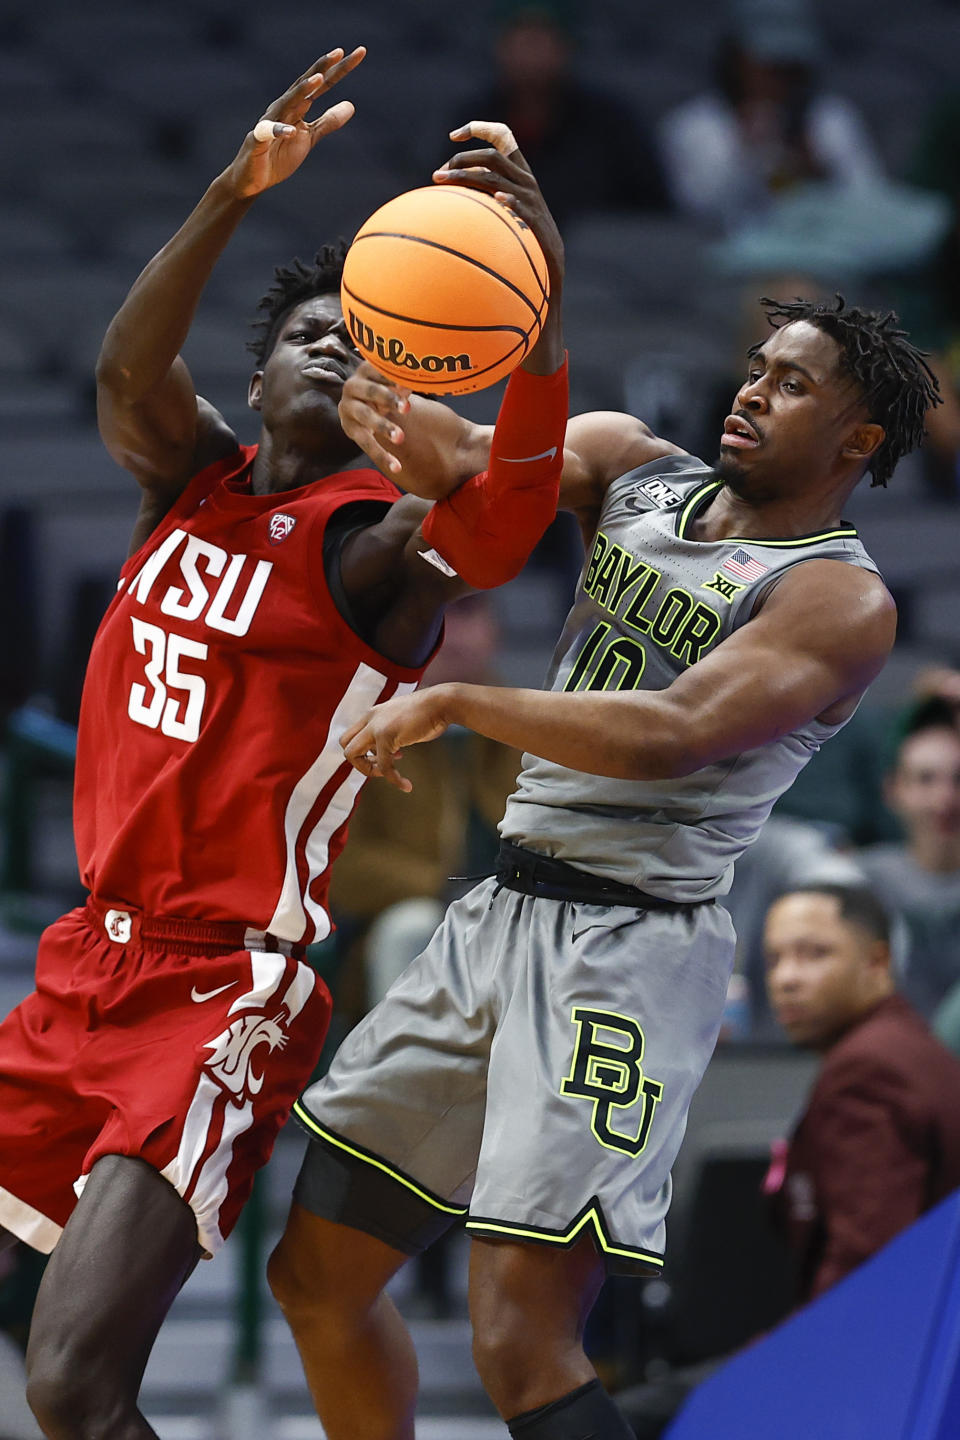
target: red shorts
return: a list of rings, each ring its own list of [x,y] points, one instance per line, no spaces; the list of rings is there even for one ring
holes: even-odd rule
[[[141,1157],[163,1174],[195,1212],[200,1245],[211,1255],[229,1234],[250,1191],[255,1172],[268,1160],[278,1131],[315,1066],[330,1019],[330,993],[306,963],[277,950],[248,948],[271,939],[236,927],[180,921],[152,922],[132,911],[89,904],[61,918],[42,934],[37,957],[36,988],[0,1025],[0,1224],[39,1250],[52,1251],[96,1160],[109,1153]]]

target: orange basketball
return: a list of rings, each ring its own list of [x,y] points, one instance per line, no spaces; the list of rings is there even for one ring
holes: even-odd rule
[[[518,366],[538,339],[548,308],[548,275],[542,251],[530,228],[485,193],[459,185],[433,185],[402,194],[378,209],[358,231],[346,256],[341,294],[344,317],[357,350],[386,375],[415,391],[442,394],[480,390],[494,383]]]

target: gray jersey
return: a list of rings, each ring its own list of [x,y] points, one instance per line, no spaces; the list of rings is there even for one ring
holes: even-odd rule
[[[694,518],[722,486],[711,469],[690,455],[663,458],[620,477],[608,488],[594,541],[547,677],[547,688],[558,691],[663,689],[751,618],[758,595],[783,571],[806,560],[829,558],[877,571],[851,525],[795,539],[698,541],[688,537]],[[754,839],[775,802],[825,740],[842,728],[813,721],[777,740],[707,766],[681,778],[637,783],[576,771],[528,754],[500,828],[502,836],[518,844],[670,900],[696,901],[727,893],[736,859]]]

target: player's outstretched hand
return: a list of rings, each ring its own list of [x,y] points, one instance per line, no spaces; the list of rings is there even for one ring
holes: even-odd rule
[[[396,761],[402,759],[403,747],[437,738],[445,731],[449,723],[443,714],[445,686],[437,685],[410,695],[396,697],[372,708],[342,735],[340,742],[348,761],[364,775],[383,778],[404,792],[412,791],[412,783],[396,769]]]
[[[226,172],[238,198],[250,198],[288,178],[299,166],[322,137],[343,127],[354,115],[354,105],[349,101],[342,101],[328,108],[312,121],[305,118],[313,104],[360,64],[367,51],[361,45],[346,56],[339,46],[321,57],[278,98],[269,105],[258,122],[247,135],[236,157]]]
[[[401,469],[401,461],[387,446],[398,446],[405,438],[400,422],[410,409],[410,392],[383,375],[368,361],[363,361],[345,383],[339,404],[340,423],[345,433],[387,475],[397,475]]]
[[[480,140],[487,148],[458,152],[435,172],[433,178],[436,183],[450,183],[473,186],[490,194],[508,208],[533,231],[542,248],[547,265],[552,295],[559,295],[564,273],[564,247],[559,231],[530,167],[522,155],[508,126],[501,122],[476,120],[449,132],[454,141]]]

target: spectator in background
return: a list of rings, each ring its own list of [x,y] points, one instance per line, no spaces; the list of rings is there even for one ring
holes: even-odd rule
[[[495,74],[490,88],[458,108],[458,124],[463,114],[494,115],[508,124],[537,179],[549,207],[561,227],[575,215],[598,210],[659,210],[667,208],[666,188],[654,144],[643,132],[631,107],[610,95],[586,88],[578,78],[573,63],[574,46],[572,28],[575,6],[563,0],[512,0],[501,8],[501,25],[495,47]]]
[[[816,73],[824,44],[807,0],[731,0],[725,35],[717,52],[715,88],[678,106],[661,122],[660,139],[669,188],[676,207],[713,228],[731,232],[762,214],[774,196],[800,182],[822,179],[841,186],[868,185],[881,175],[881,162],[861,116],[847,99],[819,90]]]
[[[746,1036],[752,1039],[779,1039],[782,1033],[770,1014],[765,983],[763,934],[767,911],[778,896],[801,885],[816,883],[862,884],[864,877],[854,856],[839,849],[828,829],[775,813],[768,819],[757,838],[736,863],[733,884],[724,902],[733,920],[737,938],[736,973],[746,981],[748,1008]],[[723,1037],[729,1041],[744,1037],[733,1024]]]
[[[954,707],[945,699],[935,695],[920,702],[907,720],[886,781],[886,801],[904,829],[904,841],[867,847],[858,853],[858,860],[871,886],[884,896],[902,931],[895,938],[901,991],[921,1013],[929,1019],[960,978],[960,735]]]
[[[896,992],[891,967],[888,918],[871,890],[819,884],[793,891],[773,904],[766,923],[767,981],[772,1009],[793,1043],[822,1053],[823,1063],[804,1112],[783,1155],[775,1159],[766,1183],[797,1262],[798,1300],[802,1303],[827,1290],[960,1185],[960,1062],[943,1047],[914,1009]]]

